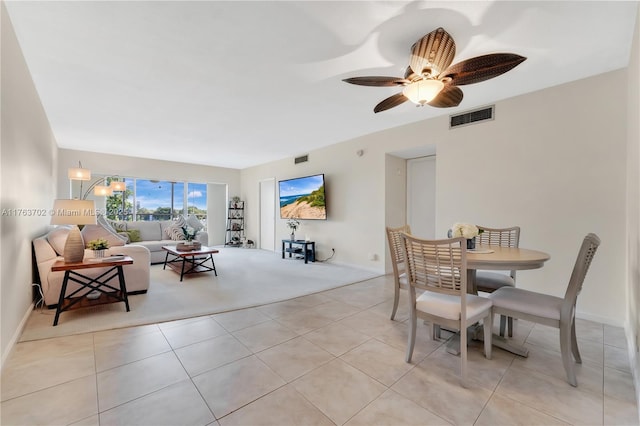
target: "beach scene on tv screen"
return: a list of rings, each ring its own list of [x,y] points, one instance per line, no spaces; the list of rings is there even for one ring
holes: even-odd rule
[[[314,219],[326,219],[326,211],[324,185],[324,180],[323,175],[312,176],[282,181],[279,182],[280,190],[280,210],[281,218]]]

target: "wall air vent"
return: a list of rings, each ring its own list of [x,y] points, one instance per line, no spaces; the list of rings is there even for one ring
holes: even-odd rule
[[[294,160],[294,164],[298,164],[300,163],[307,162],[308,160],[308,155],[304,155],[302,156],[296,157]]]
[[[495,106],[494,105],[486,107],[456,115],[450,116],[450,129],[458,127],[472,124],[483,121],[492,120],[494,119],[494,110]]]

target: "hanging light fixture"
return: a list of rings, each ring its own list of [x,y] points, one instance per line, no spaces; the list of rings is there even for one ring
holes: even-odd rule
[[[79,167],[68,168],[68,179],[72,180],[87,181],[91,180],[91,171],[82,167],[81,163],[79,161]]]
[[[422,106],[435,98],[443,88],[444,84],[442,81],[434,79],[422,79],[411,83],[404,88],[402,94],[417,105]]]
[[[109,186],[112,192],[115,191],[125,191],[126,187],[126,185],[124,181],[122,182],[114,180],[112,180]]]
[[[99,196],[108,196],[112,195],[112,189],[110,186],[100,185],[95,185],[94,188],[94,195]],[[86,194],[85,197],[83,198],[86,198]]]

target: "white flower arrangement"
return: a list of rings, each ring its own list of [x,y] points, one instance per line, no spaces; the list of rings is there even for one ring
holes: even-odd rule
[[[297,219],[293,218],[291,218],[287,220],[287,226],[294,232],[297,230],[300,225],[300,223]]]
[[[192,241],[195,239],[197,232],[193,227],[188,226],[184,227],[183,225],[182,230],[185,241]]]
[[[451,229],[451,238],[463,237],[467,239],[471,239],[479,235],[481,232],[476,225],[472,224],[464,223],[455,223]]]

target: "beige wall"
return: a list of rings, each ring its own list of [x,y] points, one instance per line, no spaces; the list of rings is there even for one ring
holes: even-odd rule
[[[638,356],[638,348],[637,335],[640,328],[640,314],[638,310],[640,305],[640,148],[640,87],[640,26],[640,8],[637,15],[629,66],[627,70],[628,107],[627,116],[627,233],[627,301],[629,354],[633,373],[636,385],[636,394],[640,394],[640,360]]]
[[[442,237],[453,222],[466,221],[492,226],[521,225],[522,231],[521,246],[547,251],[552,259],[540,270],[522,272],[518,278],[520,286],[562,296],[582,238],[590,231],[601,236],[603,243],[590,272],[578,305],[579,316],[622,326],[626,316],[625,262],[626,90],[624,85],[612,85],[610,81],[625,81],[626,70],[618,71],[498,102],[495,121],[449,130],[447,115],[351,140],[309,153],[310,162],[295,166],[292,159],[267,164],[242,171],[242,191],[249,201],[256,199],[257,182],[265,177],[287,178],[321,172],[326,174],[329,221],[303,225],[317,242],[321,252],[336,247],[335,260],[385,272],[386,247],[383,227],[406,213],[394,210],[406,187],[387,174],[395,172],[388,165],[385,154],[435,143],[437,152],[436,225]],[[249,202],[250,227],[256,230],[258,213]],[[277,236],[288,235],[283,220],[277,220]],[[378,254],[378,261],[369,261],[369,254]],[[365,150],[362,158],[355,155],[358,149]]]
[[[1,325],[0,338],[2,362],[4,362],[20,331],[32,305],[32,238],[45,232],[50,219],[46,213],[53,204],[57,176],[56,169],[56,143],[28,70],[6,12],[4,2],[0,5],[1,23],[1,115],[1,135],[0,155],[1,161],[0,202],[3,213],[0,219],[0,309]],[[25,216],[26,212],[13,214],[13,209],[34,209],[35,215]]]

